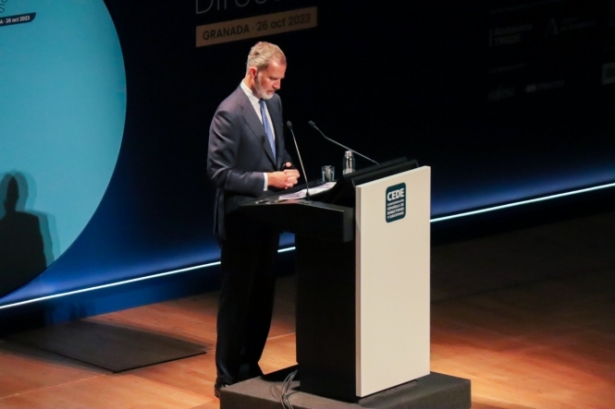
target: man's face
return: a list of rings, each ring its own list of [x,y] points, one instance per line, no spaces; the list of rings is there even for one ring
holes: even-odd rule
[[[254,91],[258,97],[267,100],[273,97],[274,93],[281,88],[281,82],[284,77],[286,69],[286,65],[273,60],[266,69],[259,71],[255,70]]]

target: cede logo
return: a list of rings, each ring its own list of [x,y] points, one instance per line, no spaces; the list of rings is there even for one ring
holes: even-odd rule
[[[404,218],[406,214],[406,183],[401,183],[387,188],[385,197],[386,203],[386,221],[391,222],[399,220]]]

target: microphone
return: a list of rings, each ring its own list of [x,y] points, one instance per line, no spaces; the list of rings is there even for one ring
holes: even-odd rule
[[[286,125],[290,131],[295,145],[298,156],[302,171],[304,175],[306,182],[306,200],[310,200],[309,187],[308,188],[309,183],[302,159],[298,146],[295,135],[293,130],[292,123],[293,122],[287,120]]]
[[[308,125],[313,128],[320,133],[322,137],[331,142],[345,149],[350,151],[359,156],[362,157],[375,164],[378,165],[379,163],[372,159],[350,148],[345,146],[338,142],[326,136],[316,125],[313,121],[308,121]]]

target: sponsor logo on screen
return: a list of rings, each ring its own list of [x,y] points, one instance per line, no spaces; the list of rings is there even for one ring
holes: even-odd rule
[[[497,102],[515,97],[516,93],[516,89],[514,86],[510,86],[500,85],[490,90],[487,95],[487,99],[490,101]]]
[[[490,47],[508,46],[521,43],[525,34],[531,32],[534,28],[532,24],[527,23],[523,24],[514,25],[503,27],[496,27],[489,30],[489,36],[488,43]]]
[[[526,85],[525,89],[526,93],[533,93],[541,91],[550,91],[562,88],[565,86],[565,80],[558,80],[556,81],[544,82],[538,83],[534,83]]]

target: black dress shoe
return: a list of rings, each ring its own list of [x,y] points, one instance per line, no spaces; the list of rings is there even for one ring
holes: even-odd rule
[[[223,383],[215,383],[214,388],[214,393],[215,397],[219,398],[220,396],[220,391],[221,389],[226,387],[230,385]]]

